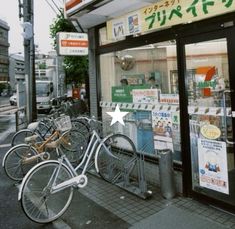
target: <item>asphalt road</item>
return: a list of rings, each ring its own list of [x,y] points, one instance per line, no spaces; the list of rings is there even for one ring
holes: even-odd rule
[[[81,228],[90,229],[121,229],[128,228],[130,225],[118,217],[97,204],[79,193],[79,191],[75,190],[74,195],[72,202],[70,206],[64,215],[58,220],[52,223],[45,225],[38,224],[31,221],[26,217],[21,208],[20,204],[17,200],[18,190],[16,183],[8,178],[5,173],[2,167],[0,169],[0,191],[0,228],[8,229],[12,228],[16,229],[39,228],[72,228],[77,229]],[[0,161],[2,162],[3,157],[6,152],[9,148],[8,144],[9,144],[12,136],[8,136],[4,141],[0,142]]]
[[[3,105],[10,105],[9,100],[10,96],[0,96],[0,106]]]

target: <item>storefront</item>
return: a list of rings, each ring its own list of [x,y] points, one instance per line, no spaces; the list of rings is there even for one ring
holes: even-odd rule
[[[161,1],[117,17],[102,24],[90,27],[88,32],[90,41],[90,72],[91,108],[96,114],[106,118],[106,112],[112,110],[118,102],[121,109],[130,111],[124,128],[118,130],[130,136],[134,141],[139,152],[144,152],[146,160],[152,161],[155,166],[158,162],[157,150],[167,148],[173,150],[174,167],[177,172],[177,190],[187,196],[191,196],[229,210],[235,212],[235,184],[234,131],[235,102],[233,94],[235,87],[235,51],[235,4],[234,0],[209,1],[189,0],[179,1]]]

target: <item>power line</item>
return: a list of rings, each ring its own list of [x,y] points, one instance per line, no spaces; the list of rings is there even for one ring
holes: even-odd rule
[[[62,15],[63,13],[58,6],[54,1],[55,0],[52,0],[53,3],[57,9]]]
[[[47,3],[57,16],[57,14],[58,14],[51,4],[47,1],[49,0],[46,0]]]

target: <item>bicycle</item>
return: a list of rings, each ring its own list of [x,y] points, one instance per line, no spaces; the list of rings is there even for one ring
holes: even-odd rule
[[[37,122],[34,122],[29,124],[27,129],[24,129],[20,130],[14,134],[12,138],[11,145],[12,147],[23,143],[26,143],[25,140],[34,135],[38,135],[36,141],[39,142],[45,141],[47,138],[55,132],[56,128],[52,119],[50,117],[48,118],[44,118],[44,119]],[[88,138],[90,134],[89,132],[89,128],[85,122],[83,122],[77,119],[73,119],[71,120],[72,124],[72,130],[78,131],[82,134],[87,138]]]
[[[12,147],[18,145],[22,143],[25,143],[25,139],[28,137],[35,135],[37,135],[37,141],[43,141],[47,139],[45,138],[49,135],[53,134],[55,130],[55,126],[53,125],[53,121],[49,118],[44,118],[43,120],[36,122],[30,123],[27,128],[28,129],[23,129],[18,131],[14,134],[12,138],[11,145]]]
[[[28,218],[37,223],[48,223],[53,221],[60,217],[66,210],[69,206],[72,200],[73,192],[73,188],[83,188],[87,185],[88,181],[86,174],[88,166],[94,155],[95,167],[98,174],[107,181],[114,183],[123,180],[123,172],[127,163],[137,156],[135,147],[131,139],[124,135],[120,134],[113,134],[109,135],[102,140],[94,129],[83,158],[79,165],[75,169],[60,148],[60,139],[53,143],[49,143],[49,147],[55,148],[60,157],[58,161],[54,160],[45,161],[38,164],[32,168],[23,179],[19,192],[18,199],[21,203],[24,212]],[[122,155],[126,152],[131,156],[123,158]],[[80,174],[78,174],[78,170],[82,170]]]
[[[58,138],[62,139],[61,140],[61,145],[68,158],[71,162],[75,162],[81,160],[87,145],[87,142],[84,136],[79,132],[75,130],[71,130],[71,123],[67,127],[65,121],[70,117],[66,116],[61,117],[56,119],[56,123],[62,122],[63,127],[57,127],[53,134],[44,141],[40,142],[37,142],[38,136],[34,135],[25,139],[28,144],[20,144],[15,146],[8,150],[3,159],[2,166],[6,172],[7,176],[13,180],[20,181],[22,180],[24,176],[29,170],[31,168],[41,160],[50,160],[50,153],[47,152],[47,144],[53,141]],[[79,144],[77,139],[83,140]]]

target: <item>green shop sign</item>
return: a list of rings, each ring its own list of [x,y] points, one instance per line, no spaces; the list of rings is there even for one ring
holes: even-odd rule
[[[149,89],[150,87],[150,85],[131,85],[127,86],[118,86],[112,87],[112,102],[116,102],[131,103],[133,102],[132,91],[134,89]]]
[[[211,88],[215,89],[215,88],[217,84],[215,80],[211,81],[209,81],[199,82],[197,86],[198,86],[198,88],[202,89],[211,87]]]

